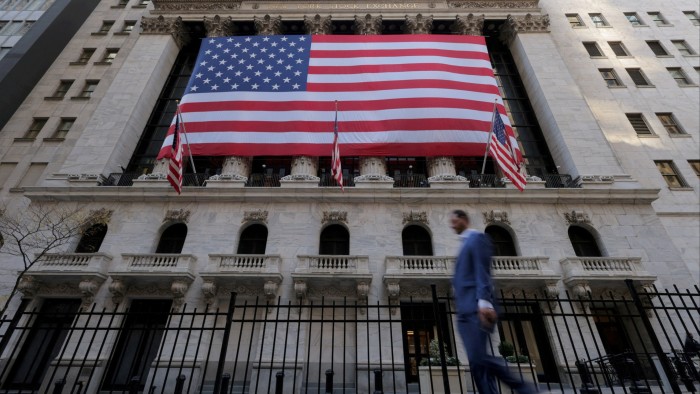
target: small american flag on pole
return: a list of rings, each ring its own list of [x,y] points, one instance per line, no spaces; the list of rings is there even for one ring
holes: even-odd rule
[[[511,138],[507,135],[504,123],[498,110],[498,106],[494,106],[494,112],[491,133],[491,138],[489,144],[489,152],[504,173],[520,191],[523,191],[526,181],[520,170],[520,165],[521,161],[512,148],[511,143]]]
[[[336,100],[335,105],[335,110],[334,133],[333,147],[332,154],[332,165],[331,172],[332,176],[336,181],[343,191],[343,179],[342,172],[339,149],[338,140],[338,104]]]
[[[167,175],[167,179],[177,193],[181,193],[183,177],[182,148],[181,138],[179,130],[179,110],[176,114],[173,136]]]

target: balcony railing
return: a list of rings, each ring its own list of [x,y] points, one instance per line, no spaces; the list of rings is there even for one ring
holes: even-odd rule
[[[104,271],[113,257],[103,253],[46,253],[31,269],[31,271],[53,271],[57,270],[64,271],[80,271],[93,270]]]
[[[210,254],[210,272],[231,273],[243,273],[262,274],[267,273],[280,274],[280,262],[281,260],[279,255],[256,255],[234,254]]]
[[[345,255],[301,255],[296,258],[298,258],[296,273],[325,273],[329,274],[336,273],[356,273],[369,274],[369,260],[368,256]]]
[[[657,277],[644,270],[641,262],[641,258],[637,257],[570,257],[560,260],[563,271],[565,283],[573,285],[584,282],[591,284],[600,283],[609,283],[614,282],[622,286],[625,279],[634,279],[644,283],[653,283]]]
[[[451,275],[453,266],[455,261],[454,257],[444,256],[386,256],[386,273],[389,274],[409,275],[413,274],[426,275]]]
[[[101,184],[101,186],[133,186],[133,181],[143,174],[137,173],[111,173]],[[183,175],[183,186],[205,186],[205,182],[210,176],[209,174],[199,173],[187,173]]]
[[[580,178],[572,179],[571,175],[565,174],[546,174],[539,177],[545,182],[545,188],[581,188]]]
[[[425,188],[430,187],[428,180],[424,174],[401,174],[394,177],[394,188]]]
[[[272,174],[252,173],[248,178],[248,180],[245,185],[247,187],[280,187],[280,176],[277,174]]]
[[[469,174],[465,176],[469,182],[469,188],[505,188],[505,183],[501,181],[501,178],[494,174]]]
[[[320,176],[319,187],[336,187],[339,185],[334,178],[330,174],[326,173],[322,173]],[[349,174],[343,176],[343,187],[355,187],[354,180],[354,176]]]
[[[122,258],[126,263],[126,272],[151,273],[156,273],[160,275],[177,274],[186,274],[193,275],[193,270],[196,259],[193,255],[173,254],[122,254]]]

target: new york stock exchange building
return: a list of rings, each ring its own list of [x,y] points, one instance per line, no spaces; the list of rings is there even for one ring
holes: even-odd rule
[[[492,271],[501,315],[489,347],[509,368],[544,391],[571,393],[689,393],[700,389],[700,360],[687,338],[700,336],[700,134],[700,24],[698,2],[531,0],[445,1],[341,1],[75,0],[51,4],[0,61],[24,64],[2,94],[24,92],[0,124],[1,273],[0,393],[464,393],[476,391],[457,323],[451,280],[460,239],[449,226],[452,210],[464,209],[473,227],[493,240]],[[521,167],[510,175],[486,143],[496,141],[498,117],[512,164]],[[0,1],[11,21],[31,19],[31,1]],[[170,185],[179,168],[183,173],[180,187]],[[14,24],[0,20],[0,33]]]

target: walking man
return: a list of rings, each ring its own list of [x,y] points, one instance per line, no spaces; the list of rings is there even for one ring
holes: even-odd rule
[[[487,353],[488,336],[493,332],[497,319],[497,313],[493,305],[494,299],[491,272],[492,244],[485,234],[469,228],[469,218],[463,210],[454,210],[451,216],[451,227],[460,237],[462,242],[457,256],[453,283],[459,331],[465,346],[472,375],[478,391],[482,394],[498,394],[496,377],[521,394],[532,394],[536,388],[510,373],[502,360]]]

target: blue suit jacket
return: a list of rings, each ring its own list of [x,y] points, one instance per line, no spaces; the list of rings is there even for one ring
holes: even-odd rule
[[[482,299],[494,303],[493,294],[493,287],[491,277],[491,268],[492,246],[490,239],[483,233],[472,231],[463,241],[460,250],[456,258],[456,262],[453,283],[457,313],[475,313],[478,309],[478,300]]]

